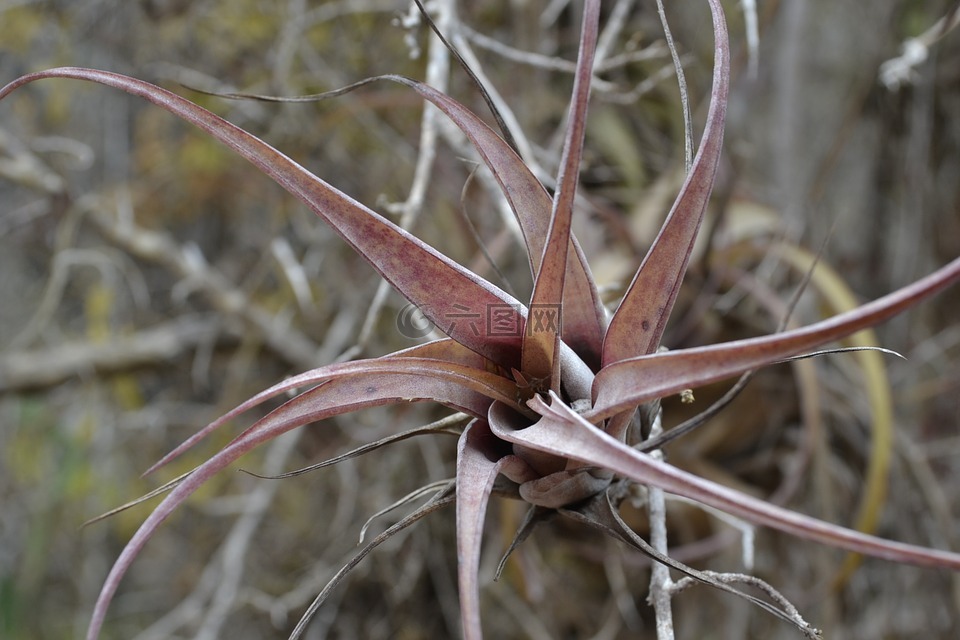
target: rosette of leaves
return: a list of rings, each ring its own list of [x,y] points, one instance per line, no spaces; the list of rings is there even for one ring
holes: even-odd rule
[[[612,316],[602,305],[590,268],[571,230],[600,14],[600,0],[586,0],[575,80],[556,189],[552,197],[508,143],[476,115],[450,97],[412,79],[392,76],[441,110],[468,137],[499,184],[522,230],[534,283],[531,300],[521,302],[314,175],[260,139],[172,92],[130,77],[93,69],[59,68],[26,75],[0,89],[0,99],[28,83],[47,78],[70,78],[100,83],[143,98],[197,126],[245,158],[311,208],[448,337],[374,359],[333,364],[297,375],[261,392],[193,435],[148,470],[156,470],[232,419],[270,399],[296,389],[308,388],[246,429],[222,449],[175,483],[128,543],[104,582],[86,636],[98,637],[109,606],[127,570],[163,521],[202,484],[251,449],[297,427],[363,408],[412,401],[435,401],[472,417],[459,438],[455,481],[443,487],[429,502],[375,539],[357,559],[387,536],[441,506],[455,501],[462,628],[467,640],[481,638],[478,574],[481,537],[487,504],[494,493],[527,502],[532,513],[518,539],[545,515],[560,512],[592,525],[679,569],[721,588],[730,588],[661,555],[626,527],[616,510],[631,483],[651,486],[716,508],[752,523],[839,548],[899,562],[960,570],[960,554],[889,541],[831,524],[774,505],[681,470],[648,453],[663,441],[642,442],[657,414],[658,399],[788,359],[882,321],[937,293],[960,278],[960,259],[896,292],[816,324],[767,336],[675,351],[660,350],[660,341],[674,305],[711,192],[721,151],[729,80],[728,36],[719,0],[710,0],[715,42],[713,85],[706,125],[692,167],[654,242]],[[766,609],[796,622],[784,609],[750,597]]]

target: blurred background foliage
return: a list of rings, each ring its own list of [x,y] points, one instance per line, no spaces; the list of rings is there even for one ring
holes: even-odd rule
[[[0,105],[0,301],[0,637],[58,639],[80,636],[106,571],[149,508],[141,506],[80,530],[82,522],[175,478],[229,439],[229,429],[150,479],[139,476],[153,461],[213,417],[284,376],[343,357],[373,356],[414,344],[396,329],[405,302],[392,293],[379,313],[369,314],[379,280],[330,230],[255,170],[162,111],[108,90],[69,81],[47,81],[23,89]],[[848,304],[887,294],[960,253],[960,35],[946,34],[898,90],[878,82],[879,66],[955,7],[946,0],[877,0],[867,3],[760,0],[757,72],[751,72],[741,3],[726,2],[735,64],[724,160],[707,230],[667,341],[673,348],[771,331],[822,244],[821,266],[795,312],[796,322],[811,322]],[[0,80],[60,64],[124,72],[181,92],[273,144],[355,198],[398,220],[417,164],[422,103],[407,90],[383,82],[321,104],[272,104],[224,100],[185,88],[293,95],[325,91],[380,73],[425,77],[426,29],[401,26],[411,7],[402,0],[168,0],[51,2],[0,0]],[[712,426],[667,450],[678,465],[849,526],[867,509],[878,512],[877,533],[913,543],[959,548],[960,292],[955,290],[877,329],[876,340],[908,359],[835,357],[764,372]],[[452,476],[453,438],[408,441],[322,471],[278,482],[230,472],[214,480],[165,526],[124,581],[105,638],[273,638],[287,633],[318,590],[353,553],[364,520],[424,483]],[[631,8],[608,56],[633,56],[603,71],[592,106],[578,233],[612,303],[636,268],[683,178],[683,122],[678,91],[653,2],[608,3]],[[538,529],[485,594],[485,630],[497,638],[653,638],[646,561],[569,523]],[[828,638],[950,638],[960,624],[960,584],[955,576],[871,560],[838,580],[843,554],[763,531],[756,534],[756,573],[782,590]],[[383,546],[337,591],[306,635],[313,638],[437,638],[458,636],[452,515],[441,512]],[[569,74],[516,60],[480,37],[549,61],[575,59],[579,4],[542,0],[456,2],[457,19],[490,81],[510,106],[548,178],[558,159]],[[472,166],[457,142],[441,142],[415,233],[495,281],[465,214],[519,296],[531,286],[520,246],[496,213],[496,200],[477,182],[463,190]],[[244,460],[242,468],[269,473],[296,468],[444,414],[428,407],[402,406],[313,425]],[[676,598],[676,624],[681,638],[794,637],[793,631],[729,597],[700,589]],[[670,507],[677,556],[713,570],[741,570],[739,537],[732,528],[680,502]],[[668,3],[668,15],[686,70],[698,132],[709,91],[712,44],[705,2]],[[516,504],[493,505],[487,575],[522,515]],[[447,91],[488,117],[475,88],[454,68]],[[698,390],[693,409],[669,400],[665,417],[673,424],[728,388]],[[640,511],[626,514],[642,533]]]

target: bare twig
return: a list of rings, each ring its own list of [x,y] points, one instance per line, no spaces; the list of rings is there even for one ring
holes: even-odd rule
[[[201,291],[219,311],[228,317],[242,321],[247,328],[256,331],[266,346],[290,364],[300,369],[308,369],[318,365],[318,347],[311,339],[282,319],[272,314],[251,299],[223,275],[206,263],[198,249],[181,246],[168,234],[140,227],[128,216],[120,215],[120,220],[97,208],[92,208],[88,215],[103,235],[132,255],[162,265],[193,289]]]
[[[604,62],[610,53],[615,42],[623,30],[628,16],[635,3],[635,0],[618,0],[610,14],[602,31],[599,36],[595,54],[594,68],[596,73],[598,70],[598,66]]]
[[[60,344],[50,347],[11,352],[0,357],[0,392],[9,392],[50,386],[71,378],[167,363],[190,351],[217,332],[227,338],[216,320],[193,317],[185,317],[103,343],[81,342]]]
[[[0,176],[34,190],[50,195],[65,193],[66,185],[62,177],[56,173],[39,157],[5,130],[0,127]]]
[[[680,57],[676,49],[666,16],[662,0],[657,0],[658,11],[669,50],[670,50],[677,77],[684,121],[685,141],[685,167],[688,174],[692,166],[693,158],[693,131],[686,80]]]
[[[744,584],[752,586],[766,593],[781,609],[784,614],[794,621],[801,630],[807,631],[808,637],[819,637],[819,632],[812,628],[802,617],[796,607],[778,591],[766,582],[757,577],[738,573],[721,573],[710,571],[705,571],[701,573],[723,584]],[[703,581],[687,576],[678,580],[674,585],[672,593],[676,594]]]
[[[561,58],[517,49],[472,29],[465,25],[460,25],[459,29],[470,42],[511,61],[542,69],[572,74],[577,70],[575,62]],[[655,43],[643,49],[624,53],[605,60],[598,58],[594,69],[597,74],[638,62],[662,57],[665,51],[660,43]],[[594,79],[591,87],[602,93],[612,92],[617,89],[614,83],[600,79]]]
[[[744,15],[745,30],[748,52],[748,73],[750,78],[754,80],[757,76],[759,63],[759,33],[756,0],[742,0],[742,7]]]
[[[673,583],[667,566],[658,562],[652,565],[648,601],[655,609],[657,636],[658,640],[672,640],[674,637],[671,599],[672,595]],[[668,556],[668,545],[666,523],[666,510],[664,492],[658,487],[648,486],[647,506],[650,525],[650,545],[663,556]],[[662,432],[662,409],[659,409],[655,417],[650,431],[650,437],[658,437]],[[659,460],[663,459],[663,451],[657,450],[649,454]]]
[[[960,2],[954,4],[950,11],[926,31],[919,36],[905,40],[901,46],[901,55],[886,61],[880,66],[879,73],[880,82],[890,91],[896,91],[903,85],[912,83],[917,76],[915,68],[927,60],[930,48],[960,24]]]
[[[422,210],[436,155],[439,112],[432,104],[426,103],[422,115],[419,151],[412,184],[407,198],[404,202],[386,206],[388,210],[400,214],[400,226],[408,231],[415,224]],[[425,82],[442,93],[447,90],[450,67],[449,52],[437,35],[431,34]],[[337,360],[347,360],[359,354],[366,345],[372,334],[377,320],[391,290],[391,285],[383,279],[379,284],[364,321],[355,345],[339,356]],[[454,6],[452,0],[444,0],[438,3],[434,21],[440,30],[448,30],[454,19]]]

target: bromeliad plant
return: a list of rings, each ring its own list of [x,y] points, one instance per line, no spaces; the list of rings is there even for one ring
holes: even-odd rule
[[[292,377],[256,395],[195,434],[152,467],[155,471],[231,420],[266,401],[296,389],[309,388],[259,420],[173,486],[129,542],[105,580],[88,629],[88,639],[97,638],[121,579],[161,523],[202,484],[251,449],[297,427],[367,407],[424,400],[440,403],[472,417],[458,439],[456,479],[420,509],[386,531],[365,550],[438,507],[455,501],[462,627],[467,640],[481,638],[478,573],[485,509],[493,493],[523,500],[532,508],[519,540],[546,515],[559,512],[592,525],[676,568],[729,591],[717,580],[678,564],[640,539],[619,517],[616,509],[631,485],[646,485],[708,505],[745,520],[839,548],[901,562],[960,570],[960,555],[889,541],[823,522],[768,503],[681,470],[650,453],[658,442],[643,441],[657,420],[659,399],[787,359],[885,320],[960,279],[960,258],[905,288],[849,312],[797,330],[705,347],[668,351],[659,348],[712,190],[721,149],[729,80],[728,36],[719,0],[710,0],[715,42],[713,85],[705,129],[689,174],[658,235],[615,312],[608,317],[585,257],[571,231],[599,23],[600,0],[586,0],[574,88],[556,190],[552,197],[510,145],[476,115],[451,98],[418,81],[393,76],[441,110],[467,136],[499,184],[522,230],[534,283],[531,300],[522,303],[314,175],[266,143],[178,95],[134,78],[92,69],[59,68],[23,76],[0,90],[0,98],[37,79],[72,78],[104,84],[143,98],[196,125],[238,153],[310,207],[448,337],[378,358],[329,365]],[[812,630],[778,607],[750,598],[813,634]]]

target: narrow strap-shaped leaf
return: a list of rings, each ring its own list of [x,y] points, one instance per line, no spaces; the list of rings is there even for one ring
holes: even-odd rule
[[[477,441],[490,433],[486,424],[475,421],[468,426],[462,435],[458,446],[457,469],[456,535],[457,539],[458,573],[461,619],[464,640],[480,640],[482,636],[479,595],[479,568],[483,529],[487,506],[494,482],[499,473],[497,461],[489,459]]]
[[[552,210],[550,226],[531,300],[529,322],[523,341],[522,370],[526,374],[549,381],[554,370],[556,340],[561,331],[563,294],[571,233],[571,225],[583,147],[592,73],[598,34],[600,6],[599,0],[588,0],[585,6],[578,58],[565,140]]]
[[[476,420],[466,427],[458,443],[456,497],[457,548],[458,554],[458,578],[462,626],[464,640],[482,640],[478,579],[483,528],[487,505],[497,476],[507,467],[526,467],[517,456],[497,454],[498,442],[492,435],[488,424],[482,420]]]
[[[516,388],[513,382],[499,375],[463,364],[413,356],[408,354],[328,365],[290,378],[254,396],[194,434],[152,466],[145,474],[149,474],[168,463],[227,422],[270,399],[293,389],[304,387],[316,387],[285,403],[272,414],[282,410],[301,425],[328,417],[328,407],[340,407],[336,413],[344,413],[368,406],[404,400],[436,400],[475,416],[485,416],[489,400],[496,399],[517,406]],[[429,346],[434,350],[442,346],[434,343]]]
[[[546,250],[553,204],[545,188],[511,147],[471,111],[455,100],[423,83],[400,76],[391,75],[382,77],[403,84],[413,89],[447,115],[469,139],[499,184],[520,226],[526,246],[534,281],[539,281],[544,255],[548,255]],[[563,293],[563,339],[595,370],[599,367],[601,346],[606,323],[606,314],[587,261],[575,237],[568,231],[570,248],[564,255],[565,271]],[[571,177],[575,187],[577,174],[575,170]]]
[[[112,568],[100,592],[88,630],[87,639],[94,640],[98,635],[108,607],[122,578],[146,543],[169,515],[207,480],[253,448],[300,426],[336,415],[383,404],[419,398],[428,398],[473,413],[481,413],[492,401],[473,388],[476,371],[457,365],[424,359],[405,358],[383,359],[333,365],[343,375],[294,398],[264,417],[195,469],[156,507],[127,544]],[[500,377],[493,376],[484,387],[495,396],[501,396]],[[515,405],[516,401],[512,397],[497,397],[500,401]]]
[[[442,331],[462,344],[507,368],[520,366],[520,348],[526,313],[522,304],[501,290],[448,258],[417,238],[317,177],[260,139],[178,95],[146,82],[118,74],[82,68],[60,68],[26,75],[0,89],[0,100],[18,87],[36,80],[55,77],[85,80],[103,84],[143,98],[197,126],[251,162],[286,190],[300,199],[326,221],[386,279],[414,304]]]
[[[634,358],[611,364],[600,371],[594,379],[595,405],[583,415],[589,422],[596,422],[649,400],[738,375],[746,371],[771,364],[812,349],[819,345],[839,339],[888,319],[960,280],[960,257],[935,272],[897,291],[852,310],[811,325],[782,333],[702,347],[672,351]]]
[[[891,541],[837,526],[772,504],[689,473],[634,449],[614,439],[578,415],[554,395],[550,406],[538,395],[528,404],[544,417],[535,424],[523,430],[512,431],[493,429],[496,436],[512,442],[607,469],[622,477],[692,499],[753,523],[773,528],[799,537],[835,547],[889,560],[925,566],[960,570],[960,554]]]
[[[478,369],[491,371],[495,370],[495,365],[485,357],[467,348],[450,338],[442,338],[394,352],[387,357],[411,357],[428,358],[468,366]]]
[[[332,376],[348,374],[352,369],[335,369],[336,365],[329,365],[292,376],[251,397],[230,411],[218,418],[196,433],[144,472],[145,477],[168,463],[214,431],[228,422],[267,401],[280,395],[290,393],[300,388],[311,387],[329,381]],[[489,370],[489,361],[482,356],[466,348],[449,338],[445,338],[418,345],[395,353],[388,357],[412,357],[427,358],[462,365],[484,371]]]
[[[427,359],[407,358],[382,358],[332,366],[336,371],[318,386],[288,401],[243,432],[233,442],[249,441],[255,444],[268,440],[297,426],[368,407],[397,402],[429,400],[444,404],[472,415],[485,415],[491,401],[499,401],[513,407],[518,407],[515,388],[511,382],[502,377],[466,367]]]
[[[713,85],[705,130],[690,172],[664,224],[610,322],[603,346],[603,366],[625,359],[653,353],[658,347],[677,296],[714,182],[722,144],[729,83],[729,48],[727,30],[719,0],[710,0],[715,42]]]
[[[445,114],[470,141],[496,180],[518,222],[526,245],[532,275],[535,281],[540,269],[551,218],[551,198],[542,184],[511,146],[474,113],[453,98],[419,81],[403,76],[390,74],[366,79],[337,90],[305,96],[283,97],[242,93],[216,94],[226,98],[251,99],[272,102],[313,102],[334,97],[381,80],[396,82],[414,90]],[[595,370],[599,368],[601,347],[606,323],[606,314],[586,259],[575,236],[571,235],[572,255],[568,255],[564,291],[564,308],[565,341]]]

